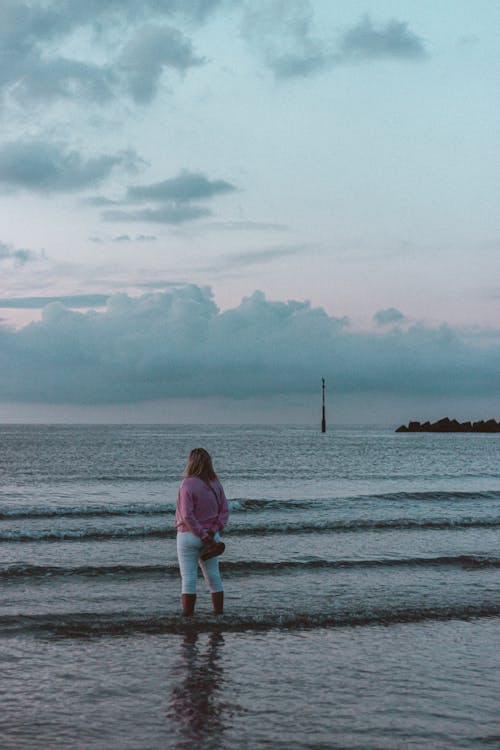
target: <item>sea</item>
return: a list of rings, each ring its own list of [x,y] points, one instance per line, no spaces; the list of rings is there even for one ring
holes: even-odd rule
[[[332,427],[325,435],[314,427],[284,426],[56,425],[3,425],[0,430],[0,747],[4,750],[79,748],[108,750],[273,748],[284,749],[499,748],[500,740],[498,657],[500,650],[500,436],[493,434],[395,434],[391,427]],[[173,521],[177,492],[189,450],[201,446],[209,450],[231,506],[221,567],[225,588],[225,615],[213,616],[210,598],[200,574],[195,618],[182,618]]]

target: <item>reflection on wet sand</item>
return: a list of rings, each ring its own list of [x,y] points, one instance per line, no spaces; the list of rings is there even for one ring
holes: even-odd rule
[[[221,701],[223,682],[223,668],[221,664],[221,654],[224,643],[223,633],[215,633],[209,635],[205,649],[198,633],[186,633],[181,643],[178,660],[172,672],[173,683],[169,698],[167,713],[170,734],[168,738],[174,747],[180,750],[196,747],[211,748],[219,747],[226,727],[234,707]]]

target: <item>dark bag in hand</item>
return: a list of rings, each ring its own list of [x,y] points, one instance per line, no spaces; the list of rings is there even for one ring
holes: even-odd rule
[[[210,540],[202,544],[200,551],[200,559],[204,561],[208,560],[214,557],[222,555],[225,550],[225,544],[221,541],[215,541],[214,536],[214,531],[207,532],[211,538]],[[210,483],[204,480],[204,482],[209,490],[213,493],[219,506],[220,501],[218,496],[214,489],[210,484]]]
[[[225,544],[221,541],[216,541],[213,539],[209,541],[204,543],[203,542],[200,552],[200,559],[204,561],[208,560],[214,557],[222,555],[225,549]]]

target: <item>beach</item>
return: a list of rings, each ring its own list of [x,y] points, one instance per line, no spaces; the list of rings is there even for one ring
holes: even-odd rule
[[[8,425],[2,427],[0,514],[0,645],[2,662],[0,736],[2,748],[396,748],[469,748],[493,746],[500,741],[495,641],[500,620],[499,568],[500,484],[497,436],[485,434],[395,434],[392,427],[336,427],[324,434],[312,427],[121,425]],[[221,562],[226,598],[226,615],[213,617],[209,595],[200,576],[196,616],[187,621],[182,618],[173,519],[177,490],[189,449],[201,445],[209,450],[229,501],[231,518],[223,536],[227,547]]]

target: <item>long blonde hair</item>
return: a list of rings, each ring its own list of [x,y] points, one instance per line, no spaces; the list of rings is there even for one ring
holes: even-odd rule
[[[214,471],[210,454],[203,448],[194,448],[189,454],[184,475],[184,477],[198,477],[204,481],[213,480],[217,480],[217,476]]]

